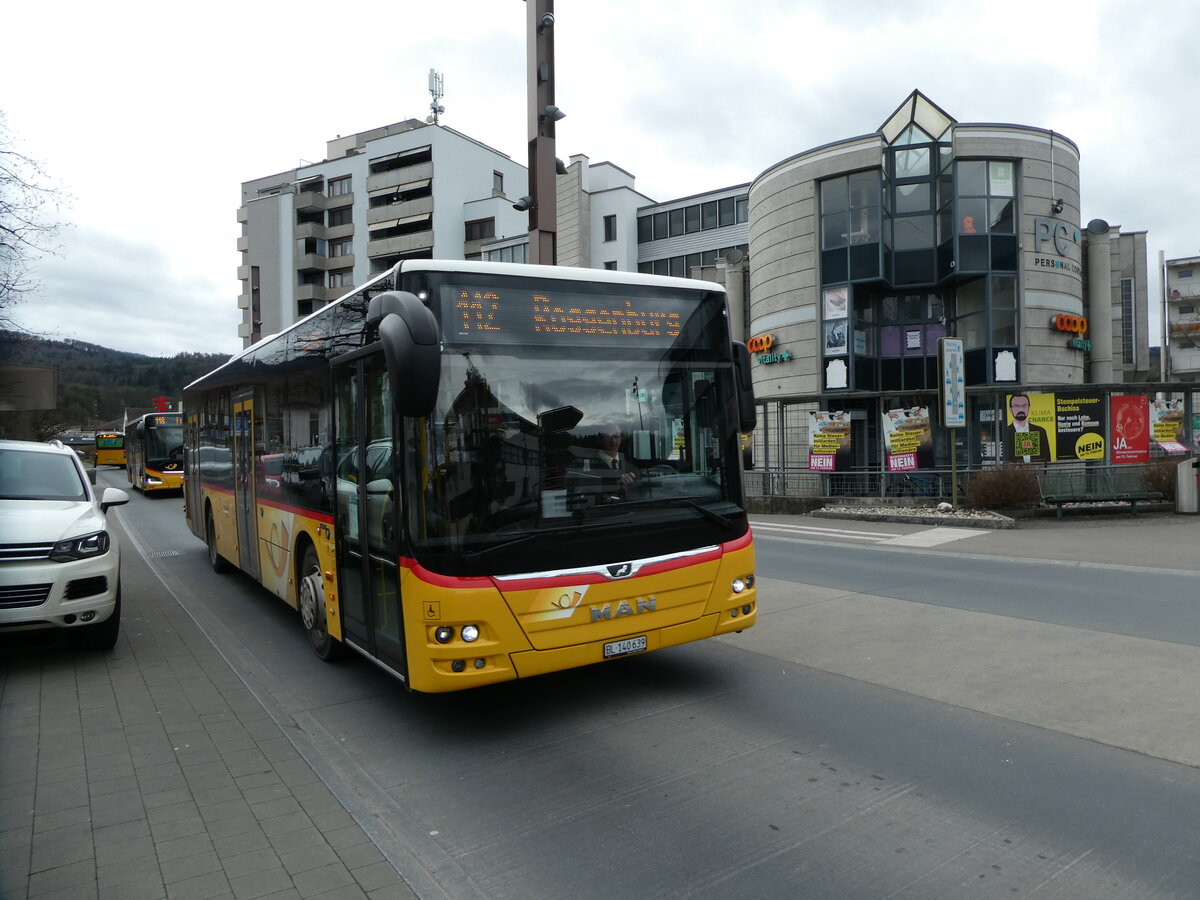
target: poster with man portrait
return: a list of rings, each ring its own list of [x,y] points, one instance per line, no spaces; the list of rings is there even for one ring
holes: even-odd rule
[[[1033,394],[1018,393],[1006,395],[1006,423],[1003,441],[1005,460],[1021,462],[1048,462],[1055,458],[1053,438],[1056,429],[1055,398],[1053,393]]]

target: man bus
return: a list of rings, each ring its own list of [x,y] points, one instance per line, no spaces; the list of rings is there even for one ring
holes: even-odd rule
[[[125,432],[125,454],[128,479],[133,488],[147,494],[166,491],[181,492],[183,487],[183,414],[178,412],[157,412],[143,415],[126,424]]]
[[[317,656],[329,660],[350,647],[421,692],[451,691],[603,661],[748,628],[757,620],[754,555],[742,491],[740,434],[753,429],[755,413],[746,348],[730,339],[725,293],[719,285],[693,280],[563,267],[409,260],[267,340],[259,342],[186,388],[186,515],[218,572],[236,565],[298,610]],[[632,477],[618,479],[592,460],[613,423],[620,423]]]
[[[120,432],[97,432],[95,438],[96,466],[104,465],[125,467],[124,433]]]

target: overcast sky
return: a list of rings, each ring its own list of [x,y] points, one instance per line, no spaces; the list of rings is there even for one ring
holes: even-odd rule
[[[7,4],[0,67],[0,105],[21,151],[39,161],[70,200],[59,255],[39,262],[40,291],[15,312],[18,323],[40,332],[153,355],[237,351],[240,182],[321,160],[329,139],[429,113],[428,69],[444,73],[444,123],[524,163],[526,155],[525,4],[522,0],[440,0],[436,2],[213,0],[203,4],[64,2]],[[600,0],[556,0],[556,102],[568,115],[557,127],[557,154],[612,162],[635,175],[637,189],[657,202],[750,181],[775,162],[823,143],[874,131],[913,89],[919,89],[959,122],[1005,122],[1054,129],[1081,147],[1082,225],[1094,217],[1148,235],[1151,314],[1158,327],[1157,252],[1173,258],[1200,254],[1196,48],[1200,6],[1193,0],[980,3],[973,0]]]

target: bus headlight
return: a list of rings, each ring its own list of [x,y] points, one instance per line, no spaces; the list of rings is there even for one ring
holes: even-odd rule
[[[739,594],[745,591],[747,587],[746,582],[741,578],[737,578],[733,580],[731,587],[734,593]]]
[[[469,643],[475,642],[479,636],[479,628],[475,625],[471,624],[469,625],[464,625],[460,632],[462,640]]]
[[[454,632],[452,627],[445,625],[437,627],[434,634],[436,640],[442,644],[448,643],[452,640]]]

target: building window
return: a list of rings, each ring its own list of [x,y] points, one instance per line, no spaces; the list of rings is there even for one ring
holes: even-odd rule
[[[603,217],[604,235],[604,241],[607,242],[615,241],[617,238],[617,224],[615,215],[607,215]]]
[[[352,180],[350,176],[329,180],[327,190],[328,196],[332,197],[345,195],[351,193],[352,184]]]
[[[746,223],[748,219],[748,196],[741,196],[693,205],[664,212],[649,214],[638,218],[638,242],[642,243],[722,227]]]
[[[348,238],[329,242],[329,257],[339,257],[353,254],[353,240]]]
[[[1120,283],[1121,307],[1121,320],[1122,332],[1121,336],[1122,354],[1122,361],[1124,365],[1135,365],[1136,327],[1136,318],[1134,310],[1134,282],[1132,278],[1123,278]]]
[[[328,284],[329,288],[349,287],[353,286],[353,268],[343,268],[345,269],[332,270],[328,272]]]
[[[333,227],[352,224],[352,207],[348,206],[339,209],[327,211],[327,227]]]
[[[296,251],[297,255],[307,255],[312,254],[320,256],[327,256],[327,243],[325,239],[315,238],[310,237],[308,238],[299,238],[296,242]]]
[[[504,194],[504,174],[498,171],[493,171],[493,192],[496,194]]]
[[[493,238],[495,235],[495,220],[493,218],[468,221],[465,226],[465,237],[466,241],[478,241]]]
[[[604,269],[612,271],[617,269],[617,261],[604,261]]]
[[[527,244],[523,243],[512,246],[498,248],[487,251],[486,260],[494,262],[524,263],[527,262]]]
[[[1187,270],[1180,270],[1175,274],[1179,278],[1189,278],[1193,277],[1193,270],[1189,269]]]

